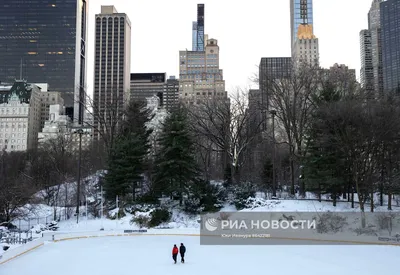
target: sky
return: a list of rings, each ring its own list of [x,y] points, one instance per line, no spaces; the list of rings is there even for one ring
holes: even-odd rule
[[[136,0],[132,1],[122,0],[90,0],[89,5],[89,41],[88,64],[88,92],[92,93],[93,81],[94,57],[94,32],[95,14],[101,13],[101,5],[114,5],[118,12],[127,14],[132,24],[131,35],[131,73],[164,72],[169,76],[175,76],[179,79],[179,50],[192,49],[192,22],[197,20],[197,3],[205,3],[205,32],[209,37],[217,39],[220,47],[220,67],[223,71],[227,92],[232,91],[238,87],[245,88],[256,87],[250,79],[258,72],[258,67],[261,57],[290,57],[290,0],[253,0],[239,1],[217,0]],[[360,52],[359,33],[362,29],[366,29],[368,24],[367,16],[372,0],[314,0],[314,33],[319,39],[320,61],[321,67],[328,68],[336,63],[346,65],[356,70],[358,79],[360,68]]]

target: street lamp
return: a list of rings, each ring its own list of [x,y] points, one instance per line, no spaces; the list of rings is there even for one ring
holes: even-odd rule
[[[275,129],[275,120],[276,112],[275,110],[271,110],[270,113],[272,116],[272,121],[273,139],[273,169],[272,190],[273,194],[271,195],[274,197],[276,197],[276,178],[275,171],[276,153],[276,148]]]
[[[82,136],[84,133],[83,129],[81,128],[75,131],[75,133],[79,135],[79,151],[78,164],[78,168],[77,187],[77,205],[76,209],[77,223],[79,223],[79,216],[80,198],[80,190],[81,172],[81,159],[82,141]]]

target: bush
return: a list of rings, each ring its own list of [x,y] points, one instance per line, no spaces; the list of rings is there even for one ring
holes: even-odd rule
[[[184,211],[189,214],[198,214],[204,212],[216,212],[220,210],[223,206],[226,200],[226,193],[224,187],[220,185],[214,185],[209,182],[205,181],[197,181],[190,187],[188,193],[189,193],[188,197],[185,201],[184,207]]]
[[[326,213],[322,214],[317,222],[317,232],[322,234],[323,233],[336,233],[342,230],[345,225],[348,225],[346,216],[345,218],[337,214],[331,213]]]
[[[148,227],[149,222],[149,218],[145,216],[136,216],[138,217],[133,217],[130,222],[131,226],[134,222],[135,223],[140,227],[138,228]]]
[[[171,218],[172,215],[171,214],[168,210],[164,209],[155,209],[155,210],[151,212],[150,217],[148,224],[149,227],[155,227],[163,223],[169,222]]]
[[[248,199],[251,198],[255,197],[256,191],[256,187],[254,184],[250,183],[243,183],[240,185],[234,186],[232,190],[232,202],[238,210],[241,210],[245,208],[248,202]]]

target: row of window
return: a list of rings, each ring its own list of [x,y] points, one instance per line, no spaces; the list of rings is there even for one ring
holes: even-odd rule
[[[22,146],[18,145],[11,145],[10,147],[11,149],[24,150],[26,149],[26,146],[24,145],[20,145]],[[8,146],[6,145],[4,145],[3,149],[0,145],[0,149],[3,150],[7,150],[8,148]]]
[[[4,135],[5,138],[9,138],[10,137],[12,138],[19,137],[17,138],[26,137],[26,133],[22,133],[14,134],[16,133],[11,134],[7,133],[0,133],[0,137],[1,139]]]

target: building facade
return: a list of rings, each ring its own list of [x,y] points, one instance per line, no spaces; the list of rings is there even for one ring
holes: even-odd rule
[[[259,69],[259,88],[260,92],[261,102],[260,110],[263,123],[263,130],[266,130],[267,126],[267,121],[268,113],[271,107],[270,98],[270,86],[272,81],[279,79],[283,79],[289,77],[292,69],[292,59],[289,57],[270,57],[268,58],[261,58]]]
[[[361,87],[369,94],[374,94],[375,89],[374,86],[374,70],[372,58],[372,51],[371,34],[371,30],[362,30],[360,33],[360,56],[361,62],[360,79]]]
[[[373,78],[374,88],[376,96],[379,96],[383,94],[383,79],[382,56],[382,52],[381,29],[380,4],[384,0],[373,0],[371,7],[368,14],[368,29],[371,35],[371,49],[373,72]]]
[[[168,79],[166,79],[166,73],[131,73],[130,99],[132,100],[146,102],[150,98],[157,96],[160,100],[159,104],[161,108],[166,108],[167,111],[171,111],[178,106],[179,102],[179,80],[172,76]]]
[[[313,26],[313,1],[311,0],[290,0],[290,9],[291,31],[291,45],[292,51],[293,53],[293,48],[297,39],[298,30],[300,25],[308,25]]]
[[[380,6],[381,33],[382,45],[382,52],[383,84],[385,92],[391,92],[400,93],[400,50],[399,52],[400,44],[400,0],[388,0],[381,3]]]
[[[149,97],[157,96],[161,99],[164,92],[165,85],[166,81],[166,73],[131,73],[130,78],[130,100],[146,102]]]
[[[166,84],[165,84],[163,97],[162,101],[162,105],[165,106],[165,107],[167,111],[171,111],[178,107],[179,103],[179,80],[174,77],[176,76],[170,76],[167,80]]]
[[[41,130],[44,126],[46,121],[50,119],[49,114],[50,116],[50,106],[53,105],[57,105],[61,106],[62,109],[66,109],[64,107],[64,101],[62,97],[60,92],[52,92],[45,90],[41,89],[40,97],[41,113],[40,128]],[[64,115],[65,111],[63,111]]]
[[[13,151],[23,151],[36,148],[37,146],[37,138],[40,126],[40,89],[37,85],[29,84],[24,80],[20,80],[11,85],[0,85],[0,151],[12,152]]]
[[[101,126],[100,117],[105,118],[109,117],[110,105],[117,109],[112,111],[122,112],[129,101],[130,83],[131,41],[131,23],[128,17],[125,13],[118,13],[114,6],[101,6],[101,13],[95,16],[95,59],[93,103],[95,105],[94,124],[95,129],[100,130]],[[94,132],[95,138],[99,137],[98,133]]]
[[[292,60],[297,67],[302,64],[306,64],[314,66],[319,66],[319,46],[318,39],[313,33],[312,25],[299,25],[298,29],[297,38],[294,43],[292,51]]]
[[[67,150],[73,153],[79,153],[79,144],[81,141],[81,149],[86,150],[90,148],[91,142],[91,127],[78,127],[74,126],[71,119],[64,113],[64,109],[62,105],[57,104],[55,105],[50,105],[49,110],[49,117],[41,131],[38,135],[39,148],[46,148],[46,144],[52,140],[56,142],[60,142],[60,146],[65,146],[63,149]],[[83,134],[81,140],[79,140],[79,135],[77,129],[82,129]]]
[[[192,51],[197,51],[197,21],[193,21],[192,24]]]
[[[219,50],[218,41],[215,39],[208,39],[205,47],[205,51],[180,51],[179,54],[180,59],[179,62],[180,66],[179,87],[179,96],[182,101],[189,104],[195,104],[200,102],[201,100],[213,98],[227,98],[227,93],[225,90],[225,82],[223,79],[223,71],[219,67]]]
[[[86,88],[87,52],[87,32],[88,0],[51,1],[43,0],[26,0],[22,1],[1,1],[0,8],[0,81],[12,83],[17,79],[26,79],[31,83],[48,83],[51,89],[62,93],[67,106],[74,107],[74,115],[77,122],[82,122]]]

